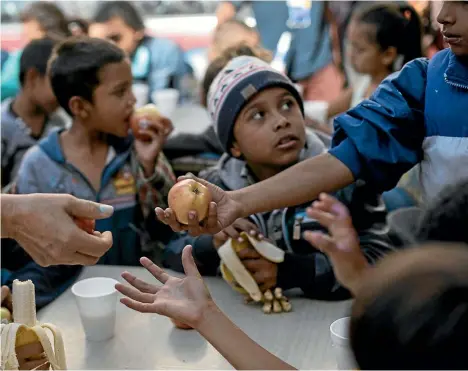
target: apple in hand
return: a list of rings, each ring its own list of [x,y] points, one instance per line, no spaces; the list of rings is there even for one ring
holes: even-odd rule
[[[95,220],[93,219],[78,218],[74,218],[75,224],[81,229],[85,231],[90,234],[94,234],[93,233],[95,229]]]
[[[192,327],[184,323],[171,318],[171,320],[175,326],[176,327],[180,329],[187,330],[193,329]]]
[[[145,129],[145,117],[158,117],[160,116],[159,112],[154,104],[148,104],[136,110],[135,111],[131,119],[131,129],[136,139],[143,141],[151,141],[151,137],[149,135],[140,133],[140,129]]]
[[[202,221],[208,214],[209,206],[212,199],[209,189],[200,183],[192,179],[186,179],[175,184],[168,193],[168,202],[169,206],[174,212],[179,223],[187,225],[188,223],[188,215],[190,211],[196,211],[198,216],[198,222]]]

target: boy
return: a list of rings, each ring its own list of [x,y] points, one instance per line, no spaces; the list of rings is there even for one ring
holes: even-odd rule
[[[406,172],[419,162],[424,201],[430,201],[446,185],[465,178],[468,165],[468,116],[465,111],[468,106],[468,65],[466,61],[468,54],[468,1],[445,1],[437,20],[443,25],[443,33],[450,48],[437,53],[431,60],[418,59],[409,63],[399,72],[388,77],[375,92],[371,98],[335,120],[336,131],[332,148],[328,153],[303,162],[272,178],[244,189],[228,193],[211,186],[214,203],[211,207],[211,214],[205,223],[198,225],[193,218],[189,226],[184,227],[177,223],[171,210],[157,210],[158,217],[177,231],[187,228],[193,236],[205,233],[215,233],[234,222],[237,218],[264,211],[305,202],[314,198],[321,192],[334,191],[361,178],[380,191],[392,189]]]
[[[22,89],[16,98],[3,100],[1,111],[1,147],[2,189],[10,184],[14,179],[17,173],[22,159],[27,150],[41,138],[47,135],[52,129],[64,127],[65,123],[58,115],[52,115],[58,107],[58,103],[53,93],[49,80],[46,76],[47,62],[51,55],[55,42],[49,38],[33,40],[24,49],[20,61],[20,69],[19,78]]]
[[[49,64],[49,74],[53,90],[60,104],[74,119],[70,129],[53,132],[27,153],[19,170],[16,186],[17,193],[69,193],[79,198],[97,201],[114,206],[114,213],[111,218],[96,221],[96,231],[111,231],[113,236],[113,246],[100,260],[100,264],[135,265],[142,253],[154,253],[154,249],[149,250],[149,242],[160,248],[173,234],[161,224],[156,224],[151,212],[155,205],[166,205],[167,192],[174,183],[173,173],[161,150],[165,140],[172,128],[170,121],[163,117],[146,116],[146,129],[140,130],[140,134],[150,137],[145,141],[128,136],[135,100],[132,90],[132,79],[130,63],[124,52],[112,43],[100,39],[79,38],[67,40],[58,46]],[[77,268],[69,266],[42,268],[33,262],[10,275],[6,284],[10,284],[15,278],[27,277],[32,279],[37,289],[36,296],[38,307],[47,304],[69,285],[76,275]]]
[[[240,56],[231,60],[219,74],[210,89],[208,108],[215,120],[214,125],[218,139],[225,151],[217,166],[201,173],[201,177],[227,191],[240,189],[272,177],[298,162],[324,153],[324,147],[312,136],[306,135],[302,100],[293,83],[285,76],[276,71],[258,57]],[[332,266],[326,256],[318,251],[313,251],[300,234],[306,230],[322,230],[321,226],[314,220],[306,218],[304,205],[291,208],[278,209],[268,213],[260,213],[249,216],[251,223],[243,223],[242,230],[256,230],[286,252],[285,262],[278,264],[268,262],[253,251],[240,252],[240,258],[262,288],[267,289],[277,286],[283,289],[300,288],[309,297],[324,299],[339,299],[348,297],[348,293],[339,286],[334,278]],[[358,232],[362,250],[369,262],[373,263],[391,249],[385,230],[385,209],[378,195],[369,190],[364,183],[338,190],[336,196],[349,207],[358,224]],[[229,230],[213,236],[202,236],[194,240],[186,235],[170,243],[165,250],[165,265],[172,269],[181,270],[181,252],[187,243],[193,244],[194,256],[203,274],[215,274],[220,262],[216,251],[229,237]]]

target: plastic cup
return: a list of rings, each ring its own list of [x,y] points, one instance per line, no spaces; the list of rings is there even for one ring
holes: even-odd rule
[[[158,90],[152,93],[152,100],[154,104],[156,104],[158,110],[163,116],[170,117],[173,113],[177,106],[180,94],[178,90],[169,88],[167,89]]]
[[[337,362],[337,366],[339,370],[357,370],[356,362],[355,361],[354,356],[350,347],[349,334],[348,336],[349,331],[350,317],[344,317],[333,322],[330,326],[330,333],[333,347],[335,351],[335,355]]]
[[[72,286],[72,292],[75,296],[80,315],[83,328],[87,339],[91,341],[102,341],[110,339],[114,336],[116,319],[117,297],[118,294],[115,288],[116,280],[110,278],[100,277],[96,277],[83,280],[76,283]]]
[[[138,108],[141,107],[147,104],[149,99],[149,87],[147,84],[141,83],[134,83],[132,87],[133,94],[135,95],[136,101],[135,105],[137,109]]]

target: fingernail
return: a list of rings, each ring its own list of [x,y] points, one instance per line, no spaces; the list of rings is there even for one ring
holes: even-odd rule
[[[257,236],[259,239],[263,239],[265,237],[261,234],[257,234],[259,235]]]
[[[256,232],[255,230],[251,230],[250,233],[250,235],[255,236]]]
[[[193,212],[190,212],[189,215],[189,219],[193,220],[195,216]]]
[[[195,177],[195,175],[193,173],[189,172],[185,174],[187,175],[185,176],[190,177]]]
[[[103,204],[101,204],[99,205],[100,213],[102,214],[111,216],[113,214],[114,208],[112,206]]]
[[[239,237],[238,240],[238,242],[242,242],[245,240],[241,237]]]

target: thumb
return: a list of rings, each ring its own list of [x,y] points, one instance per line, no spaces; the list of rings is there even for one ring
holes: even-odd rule
[[[104,219],[112,216],[114,210],[112,206],[93,202],[92,201],[84,200],[73,197],[66,207],[66,211],[72,216],[90,219]]]
[[[201,279],[201,276],[195,263],[192,253],[192,247],[191,245],[187,245],[183,250],[182,257],[182,262],[184,269],[185,272],[187,276],[200,277]]]

